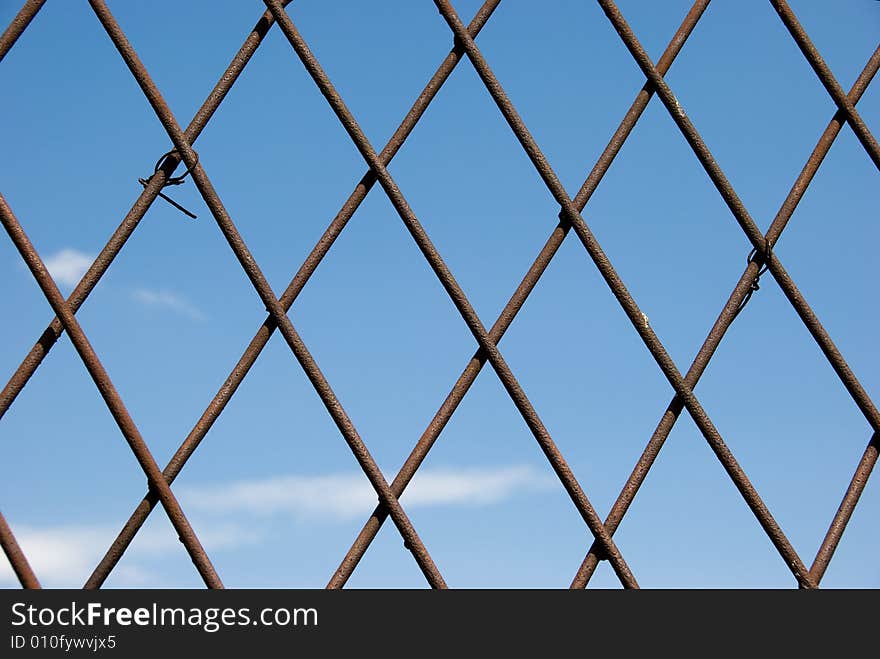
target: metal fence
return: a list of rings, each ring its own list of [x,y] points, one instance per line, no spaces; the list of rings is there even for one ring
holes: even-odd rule
[[[434,0],[451,33],[454,45],[383,150],[375,151],[294,24],[283,0],[265,0],[266,10],[188,126],[182,128],[103,0],[88,1],[174,145],[157,163],[153,175],[141,180],[144,189],[70,296],[65,300],[6,200],[0,195],[0,215],[4,228],[56,314],[0,393],[0,416],[4,415],[63,333],[67,333],[149,482],[148,490],[84,587],[100,588],[157,505],[162,505],[206,586],[219,589],[224,585],[170,487],[214,424],[276,330],[291,349],[380,500],[327,586],[343,587],[389,516],[431,587],[444,588],[447,583],[398,500],[486,363],[495,371],[594,539],[571,584],[573,588],[585,588],[601,561],[608,561],[624,588],[637,588],[639,582],[612,539],[680,415],[686,410],[801,588],[818,588],[877,461],[880,413],[773,250],[837,136],[847,123],[874,164],[880,169],[880,147],[855,107],[880,66],[880,47],[874,52],[848,94],[841,87],[785,0],[769,0],[783,24],[826,90],[836,110],[766,233],[760,231],[664,78],[711,1],[696,0],[658,62],[652,61],[612,0],[596,0],[647,80],[578,193],[571,199],[474,41],[501,1],[487,0],[467,26],[448,0]],[[239,361],[164,470],[156,462],[75,315],[158,196],[175,204],[162,190],[189,178],[195,185],[268,313]],[[474,337],[476,351],[401,468],[390,482],[384,476],[286,313],[368,193],[378,182]],[[796,552],[693,392],[728,329],[744,308],[765,274],[776,281],[871,428],[871,438],[811,566]],[[499,342],[572,229],[675,393],[606,519],[600,518],[499,349]],[[282,295],[276,296],[237,230],[193,145],[271,28],[277,25],[366,162],[368,169]],[[683,375],[674,363],[583,218],[582,212],[654,95],[667,110],[753,248],[747,264],[692,364]],[[482,323],[387,168],[452,72],[464,60],[472,65],[560,209],[558,223],[492,327]],[[0,542],[23,587],[36,589],[41,585],[4,518],[0,515]],[[0,38],[0,60],[8,53],[46,1],[28,0]]]

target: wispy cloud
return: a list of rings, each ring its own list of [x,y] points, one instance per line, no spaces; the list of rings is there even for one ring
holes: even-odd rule
[[[45,258],[44,262],[49,272],[57,284],[72,287],[76,285],[94,261],[94,257],[72,248],[65,248]]]
[[[62,527],[38,529],[25,527],[17,530],[17,539],[30,564],[41,581],[58,583],[62,585],[74,585],[78,575],[86,575],[90,567],[94,567],[100,557],[100,544],[106,542],[108,547],[113,535],[107,539],[102,529],[86,527]],[[0,583],[15,583],[16,578],[9,563],[0,562]]]
[[[377,495],[362,472],[312,476],[292,475],[198,487],[180,488],[180,495],[188,508],[209,512],[239,512],[258,515],[289,514],[300,517],[321,516],[344,519],[367,514],[376,506]],[[453,469],[449,468],[420,471],[400,499],[406,507],[454,505],[461,506],[474,506],[498,503],[523,491],[545,489],[552,481],[530,466],[511,466],[491,469],[481,468]]]
[[[182,296],[173,292],[165,290],[152,290],[140,288],[134,290],[132,294],[133,299],[143,304],[148,306],[167,309],[189,317],[194,320],[205,320],[206,316],[202,311]]]
[[[68,525],[41,527],[20,527],[15,529],[17,539],[32,568],[43,585],[51,587],[81,587],[118,533],[119,528],[108,526]],[[154,585],[157,579],[151,571],[138,564],[139,561],[160,557],[183,550],[175,532],[170,528],[154,527],[142,529],[126,556],[129,562],[113,571],[115,585],[132,587]],[[207,524],[198,531],[199,538],[208,552],[256,543],[259,539],[251,532],[232,524]],[[19,583],[11,566],[0,552],[0,584],[13,585]]]
[[[376,504],[377,496],[364,475],[359,472],[322,475],[293,475],[254,480],[175,488],[185,510],[197,512],[198,523],[190,517],[200,540],[208,553],[251,546],[264,542],[274,532],[269,519],[255,525],[255,518],[286,515],[305,520],[346,520],[369,513]],[[525,493],[545,490],[554,486],[552,478],[533,467],[521,465],[493,468],[436,468],[419,471],[402,497],[402,502],[408,509],[432,506],[481,506],[499,503]],[[17,539],[41,583],[48,587],[81,587],[119,532],[117,525],[18,526],[14,528]],[[164,557],[183,550],[175,532],[166,524],[143,528],[126,554],[126,561],[113,571],[112,585],[119,587],[145,587],[163,585],[161,562]],[[14,587],[19,582],[5,557],[0,551],[0,586]],[[246,522],[227,521],[237,515]]]

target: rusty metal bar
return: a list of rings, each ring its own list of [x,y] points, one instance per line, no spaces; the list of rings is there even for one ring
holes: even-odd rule
[[[488,358],[518,410],[541,447],[592,533],[602,542],[611,563],[621,582],[628,587],[638,587],[635,578],[610,536],[605,530],[595,510],[528,399],[495,345],[489,338],[483,325],[464,293],[444,262],[391,176],[376,154],[365,135],[327,77],[288,15],[276,0],[265,0],[286,37],[363,157],[377,176],[378,180],[398,214],[482,349],[486,352]],[[465,26],[461,25],[462,32],[470,39]]]
[[[808,303],[784,268],[778,256],[774,254],[768,259],[769,246],[704,142],[661,75],[657,71],[633,32],[612,0],[597,0],[642,71],[653,83],[660,98],[752,245],[762,259],[855,402],[874,430],[880,430],[880,413]]]
[[[41,589],[40,583],[32,569],[25,555],[22,551],[15,537],[4,516],[0,512],[0,546],[2,548],[23,588],[28,589]]]
[[[401,496],[486,363],[485,353],[478,348],[406,460],[391,485],[397,495]],[[562,218],[555,228],[489,332],[489,337],[496,345],[510,326],[567,236],[572,225]],[[650,82],[643,86],[573,201],[579,212],[583,210],[646,108],[653,93]],[[326,587],[333,589],[340,588],[345,585],[387,518],[387,511],[379,504],[368,519]],[[687,15],[658,62],[658,67],[665,73],[676,58],[711,0],[697,0]]]
[[[4,59],[6,55],[45,3],[47,0],[27,0],[20,10],[0,37],[0,63]]]
[[[89,0],[93,10],[131,72],[189,170],[196,186],[240,264],[296,357],[349,446],[362,469],[380,498],[389,507],[392,517],[407,547],[412,552],[429,583],[436,588],[445,588],[446,584],[399,502],[392,492],[375,462],[334,393],[286,314],[232,221],[181,128],[130,43],[103,0]],[[162,484],[167,488],[167,484],[162,477]]]
[[[880,170],[880,147],[856,109],[813,44],[786,0],[770,0],[772,6],[776,10],[785,26],[831,97],[845,115],[846,119],[876,167]]]
[[[0,194],[0,220],[23,259],[64,327],[106,404],[147,478],[151,488],[156,490],[172,524],[204,581],[210,588],[223,588],[222,583],[202,546],[179,505],[108,375],[71,310],[26,234],[4,198]]]
[[[180,158],[173,154],[166,158],[157,172],[149,178],[146,186],[98,256],[66,300],[75,314],[95,287],[145,215],[180,162]],[[236,81],[274,22],[267,10],[261,17],[221,77],[197,112],[186,131],[190,144],[196,140]],[[54,318],[46,328],[0,393],[0,420],[4,416],[16,398],[39,367],[45,357],[63,333],[63,327],[58,318]]]
[[[861,495],[876,464],[880,447],[880,433],[875,432],[865,450],[840,506],[818,551],[810,571],[811,577],[818,583],[823,577],[833,555],[850,520]]]
[[[612,534],[616,531],[683,409],[681,399],[676,395],[669,404],[636,466],[628,479],[605,521],[606,526]],[[839,109],[826,128],[764,237],[772,244],[776,244],[838,135],[845,121],[845,114]],[[696,386],[746,298],[762,264],[760,260],[752,260],[748,264],[688,371],[684,381],[692,388]],[[854,84],[849,96],[854,104],[858,102],[880,67],[880,48],[877,48]],[[571,584],[572,588],[585,588],[601,560],[600,548],[594,543]],[[812,578],[817,586],[822,576],[811,568]],[[853,485],[864,487],[867,474]],[[841,507],[851,514],[854,505]],[[831,526],[843,529],[844,523]],[[865,456],[872,455],[869,449]],[[859,488],[855,500],[861,492]],[[876,448],[873,453],[876,461]]]
[[[175,479],[227,405],[268,342],[277,327],[270,313],[263,322],[241,357],[198,421],[169,462],[163,473],[170,484]],[[377,181],[371,169],[364,175],[298,271],[279,300],[284,312],[288,311],[333,244]],[[445,58],[416,100],[402,122],[380,154],[383,163],[390,163],[461,59],[463,54],[460,48],[454,48]],[[84,586],[88,589],[100,588],[158,502],[154,494],[147,492]],[[479,33],[501,1],[487,0],[474,17],[468,29],[475,35]]]
[[[561,183],[518,114],[474,42],[464,30],[460,20],[448,0],[434,0],[443,17],[458,39],[462,41],[474,67],[538,172],[571,223],[577,235],[658,365],[674,389],[681,397],[691,416],[769,537],[799,582],[806,587],[812,585],[806,567],[741,468],[690,388],[686,386],[679,371],[620,278],[578,211],[573,205]],[[657,82],[651,79],[659,94]]]

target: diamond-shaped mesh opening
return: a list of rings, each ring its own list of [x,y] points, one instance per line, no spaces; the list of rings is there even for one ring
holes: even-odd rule
[[[761,21],[766,34],[775,34],[793,67],[795,59],[802,67],[789,80],[813,81],[809,92],[799,89],[827,112],[803,112],[795,122],[785,115],[804,101],[794,94],[753,92],[754,104],[771,118],[747,139],[736,141],[737,123],[700,98],[715,81],[729,77],[721,73],[706,79],[706,68],[694,64],[664,78],[708,8],[709,0],[697,0],[689,9],[679,2],[683,21],[675,34],[657,35],[676,21],[652,18],[662,7],[640,8],[631,27],[612,0],[598,0],[598,8],[515,8],[510,31],[520,35],[515,53],[504,40],[504,18],[492,23],[499,1],[461,3],[458,9],[476,12],[468,25],[448,0],[434,0],[440,16],[407,2],[411,26],[399,40],[401,15],[362,8],[334,22],[320,4],[303,2],[302,17],[293,3],[265,0],[267,9],[202,106],[192,91],[205,83],[201,78],[229,27],[213,31],[210,43],[180,69],[187,75],[179,78],[166,49],[156,46],[156,27],[138,19],[146,9],[126,7],[117,20],[103,0],[89,0],[90,9],[122,58],[109,65],[106,40],[98,46],[85,39],[90,53],[108,62],[105,74],[118,76],[120,63],[133,75],[117,92],[99,84],[101,94],[131,105],[134,82],[149,102],[131,109],[132,121],[143,122],[149,107],[157,118],[141,129],[125,123],[126,110],[94,129],[104,141],[117,137],[114,149],[98,141],[89,147],[113,154],[104,161],[108,173],[65,193],[69,203],[63,214],[96,213],[103,217],[122,211],[126,215],[90,268],[86,251],[60,267],[46,244],[39,201],[17,203],[15,187],[35,189],[20,177],[11,178],[9,197],[0,197],[0,221],[57,316],[12,375],[0,398],[0,416],[4,416],[63,335],[73,346],[129,448],[148,484],[130,519],[103,557],[94,554],[95,537],[104,541],[115,533],[102,523],[50,532],[26,526],[18,513],[0,519],[0,540],[15,576],[24,587],[39,587],[47,546],[71,539],[66,555],[52,555],[54,573],[78,574],[86,564],[98,563],[85,583],[87,588],[174,580],[178,567],[155,577],[156,557],[173,544],[180,566],[188,555],[207,587],[222,588],[221,571],[230,573],[229,585],[317,585],[313,570],[330,570],[331,560],[299,561],[298,568],[280,567],[290,547],[303,543],[301,520],[309,517],[321,540],[308,539],[321,550],[350,533],[357,536],[328,581],[331,588],[353,585],[411,585],[412,576],[420,573],[436,589],[463,582],[473,585],[536,585],[570,579],[572,587],[585,587],[597,573],[596,585],[639,586],[638,573],[648,574],[642,585],[786,585],[785,565],[799,587],[818,588],[835,554],[876,461],[879,414],[871,397],[875,384],[856,375],[871,368],[871,344],[847,335],[839,347],[831,337],[842,322],[832,318],[827,329],[818,318],[835,303],[822,301],[822,287],[815,284],[798,288],[807,254],[824,247],[803,240],[792,248],[781,240],[790,220],[798,221],[797,207],[838,135],[843,132],[866,180],[880,164],[880,149],[858,104],[880,64],[880,50],[874,53],[849,92],[837,82],[854,76],[849,52],[825,61],[785,0],[772,0],[761,10],[743,8],[736,21]],[[760,309],[770,303],[785,310],[791,331],[811,338],[830,367],[812,386],[810,405],[837,419],[837,442],[813,442],[816,453],[836,452],[836,458],[797,465],[836,484],[821,493],[823,497],[847,488],[840,507],[812,505],[810,514],[827,517],[831,525],[810,561],[822,523],[799,524],[790,504],[798,502],[796,477],[781,483],[772,476],[793,466],[785,457],[786,446],[802,450],[805,443],[789,438],[764,449],[771,430],[796,434],[804,417],[785,426],[748,411],[762,401],[781,415],[797,413],[796,380],[811,375],[793,368],[750,388],[749,376],[771,369],[786,370],[754,333],[774,317]],[[532,171],[530,183],[550,202],[519,210],[518,219],[531,214],[540,229],[529,228],[528,241],[509,239],[519,223],[502,221],[515,210],[486,202],[503,193],[492,179],[505,176],[496,159],[515,160],[508,152],[475,143],[433,146],[454,123],[441,121],[439,113],[459,111],[458,122],[469,121],[462,95],[481,94],[481,122],[492,114],[512,144],[519,143],[517,181],[506,180],[507,185],[525,185],[528,166]],[[588,59],[588,66],[579,68],[567,62],[534,84],[570,106],[549,124],[540,103],[524,102],[522,117],[513,102],[528,95],[530,74],[550,68],[561,39],[532,59],[520,59],[531,49],[537,49],[555,19],[573,30],[572,10],[591,23],[585,33],[618,34],[604,61],[596,45],[568,56]],[[153,272],[148,279],[151,286],[129,296],[145,307],[177,314],[179,322],[210,324],[210,329],[149,332],[149,317],[125,314],[114,333],[101,311],[122,294],[130,276],[146,270],[143,258],[153,249],[157,263],[174,262],[165,273]],[[517,330],[516,317],[540,308],[539,300],[527,301],[537,287],[556,304],[583,305],[599,292],[610,293],[605,304],[591,303],[591,313],[610,318],[630,338],[610,349],[601,338],[589,342],[581,323],[549,313]],[[564,384],[577,376],[553,370],[554,360],[565,359],[565,349],[577,354],[567,365],[580,364],[581,381],[631,398],[622,402],[609,398],[604,410],[560,408],[551,388],[530,385],[537,378]],[[21,35],[57,26],[60,19],[79,25],[89,13],[86,6],[63,9],[51,20],[38,16],[31,31],[26,29],[45,2],[28,0],[0,39],[0,59],[5,58]],[[631,134],[642,146],[628,149],[615,166],[635,161],[688,172],[686,179],[651,190],[646,171],[635,166],[611,174],[595,205],[589,205]],[[247,383],[243,387],[245,402],[230,403],[256,362],[283,360],[302,373],[293,389],[283,374],[257,370],[249,384],[261,383],[273,393],[247,404]],[[774,190],[786,187],[796,132],[809,121],[817,122],[813,139],[825,130],[788,196]],[[634,101],[612,137],[605,113],[581,114],[575,122],[570,109],[586,102],[607,108],[624,98],[610,78],[633,82]],[[265,38],[265,56],[289,61],[267,76],[268,68],[230,98],[231,114],[218,113],[225,96]],[[448,160],[449,150],[472,167],[482,165],[490,182],[481,190],[445,174],[456,162],[430,166],[431,186],[421,171],[431,158]],[[283,174],[309,168],[320,149],[339,150],[339,164],[333,169],[333,158],[317,158],[346,184],[310,186],[307,173],[289,185]],[[90,203],[98,183],[116,189],[126,163],[136,157],[143,191],[132,205],[117,192]],[[584,263],[596,268],[590,278],[577,273],[563,282],[544,275],[559,249],[580,254]],[[174,410],[165,421],[139,419],[161,404],[161,396],[131,394],[140,386],[163,390],[159,376],[176,381],[160,393],[174,398]],[[225,346],[240,341],[228,366],[238,362],[228,376],[198,341],[222,335]],[[675,230],[659,233],[655,223],[640,231],[648,205],[627,210],[626,192],[632,197],[656,195],[656,221],[676,224]],[[412,71],[443,43],[454,49],[438,56],[439,67],[421,94],[404,88],[424,80]],[[135,255],[129,267],[96,292],[85,311],[76,316],[124,246]],[[484,243],[475,250],[456,253],[456,239],[468,240],[467,224],[489,213],[495,216],[480,227]],[[185,267],[187,253],[200,254],[226,242],[224,249],[210,254],[211,267],[189,279]],[[468,69],[451,100],[428,109],[456,67]],[[710,30],[699,45],[702,55],[725,44],[711,39],[722,14],[739,8],[726,7],[704,18]],[[447,219],[455,211],[456,187],[468,187],[476,200],[471,215]],[[406,282],[390,281],[381,293],[364,284],[369,275],[369,259],[379,259],[376,282],[396,271]],[[729,360],[706,375],[711,384],[697,387],[714,354],[738,349],[738,370]],[[341,295],[344,277],[334,270],[349,259],[360,265],[358,283]],[[202,374],[186,383],[217,392],[210,398],[180,393],[184,374],[197,369]],[[819,356],[805,342],[786,346],[790,363]],[[730,326],[754,311],[752,326],[722,346]],[[244,454],[242,474],[209,460],[238,453]],[[172,229],[175,213],[195,215],[203,216],[198,225],[185,225],[179,237]],[[724,543],[720,530],[734,527],[753,533],[750,540]],[[404,144],[425,114],[435,126],[411,145]],[[649,393],[662,396],[656,407],[657,421],[636,432],[647,416]],[[216,113],[219,129],[204,149],[196,141]],[[158,159],[153,173],[142,164],[147,144],[155,140]],[[610,364],[589,356],[592,350],[606,350],[620,366],[602,379]],[[517,428],[514,452],[496,434],[506,424]],[[165,361],[149,364],[143,353],[131,358],[125,352],[149,353],[159,343]],[[194,459],[197,448],[217,434],[217,450]],[[262,567],[245,575],[235,557],[245,555]],[[333,472],[317,471],[347,453],[347,466]],[[847,272],[850,253],[827,254],[824,261],[844,261],[839,272]],[[748,575],[743,572],[740,556],[760,553]],[[409,554],[412,558],[405,572],[390,573],[389,567]],[[250,116],[255,139],[250,142],[237,123]],[[720,298],[716,321],[703,305],[712,297]],[[296,101],[307,97],[300,109],[283,107],[293,88]],[[391,132],[409,99],[416,101],[399,128]],[[785,159],[762,157],[762,148],[785,150]],[[727,53],[724,66],[730,69],[749,63]],[[725,395],[720,380],[740,382],[734,395]],[[250,331],[239,317],[251,309],[257,316]],[[174,489],[170,486],[192,458],[194,466]],[[863,20],[848,45],[865,42]],[[700,302],[677,313],[675,309],[687,295]],[[854,572],[843,569],[835,583],[851,584]],[[507,203],[531,198],[516,190],[504,196]],[[61,161],[66,147],[63,138],[48,170]],[[337,438],[333,425],[344,440],[328,451],[318,446]],[[858,465],[849,485],[844,484],[846,463]],[[371,234],[369,228],[379,222],[396,224],[395,234],[385,227]],[[756,82],[768,87],[774,80],[767,67]],[[675,220],[683,213],[695,222],[693,232]],[[698,278],[702,286],[670,285],[675,280]],[[45,61],[45,52],[20,46],[23,53]],[[243,511],[246,524],[217,512]],[[319,114],[317,101],[323,96],[333,113]],[[187,18],[198,23],[203,11],[187,7]],[[313,433],[297,410],[308,405]],[[481,524],[494,516],[509,521],[493,528]],[[597,69],[606,76],[591,89],[589,79]],[[207,479],[224,470],[231,476],[219,484]],[[437,20],[429,39],[413,37]],[[316,422],[315,411],[324,407],[331,421]],[[652,360],[659,368],[649,376],[638,375]],[[692,209],[707,191],[716,201]],[[463,348],[460,372],[452,356],[453,349]],[[350,242],[348,250],[335,255],[337,239]],[[510,361],[502,337],[511,326]],[[662,268],[664,261],[652,261],[659,251],[676,268]],[[479,31],[491,22],[483,52]],[[615,415],[627,414],[627,423],[606,424]],[[466,552],[471,543],[470,561],[457,561],[454,554]],[[527,534],[539,535],[545,543],[520,541]],[[567,130],[577,147],[559,144]],[[814,8],[808,12],[807,30],[817,23]],[[505,235],[496,245],[485,240],[494,232]],[[860,281],[863,291],[855,301],[869,297],[871,288]],[[153,231],[135,231],[144,217]],[[200,77],[185,87],[169,81]],[[84,236],[100,225],[91,223],[75,236]],[[429,394],[438,398],[436,408],[422,401]],[[346,51],[336,46],[340,38],[354,45]],[[174,112],[194,112],[191,124]],[[476,405],[464,403],[473,385]],[[530,553],[539,567],[525,571]],[[124,140],[132,130],[139,136],[133,145]],[[4,497],[19,497],[21,488],[13,487]],[[643,130],[634,127],[648,107]],[[597,135],[611,138],[603,152]],[[376,538],[382,553],[367,552]],[[21,73],[13,72],[13,86],[22,84]],[[546,138],[552,146],[545,153],[538,145]],[[718,282],[729,271],[729,290]],[[619,443],[620,449],[602,451],[609,442]],[[343,236],[350,222],[363,225]],[[309,243],[328,227],[312,251]],[[525,75],[505,86],[518,69]],[[579,294],[578,285],[591,287],[589,295]],[[626,384],[627,371],[641,386]],[[540,13],[540,20],[529,21],[528,11]],[[557,488],[552,496],[544,490],[548,482]],[[730,83],[731,94],[747,83]],[[161,506],[168,517],[150,515]],[[756,177],[753,170],[763,166],[769,171]],[[756,292],[762,305],[747,303]],[[134,321],[141,334],[125,330]],[[851,369],[843,354],[855,354]],[[630,476],[622,465],[636,462]],[[45,570],[47,585],[54,581],[50,569]],[[522,342],[533,336],[533,352]],[[707,143],[721,144],[714,156]],[[391,164],[399,149],[408,154]],[[855,405],[844,413],[847,395]],[[365,575],[355,572],[363,557]],[[211,219],[216,227],[207,247]],[[400,362],[390,369],[387,354]],[[851,239],[860,226],[845,229]],[[757,293],[763,287],[775,289],[769,295]],[[712,230],[696,224],[697,219],[711,224]],[[522,247],[535,240],[534,253]],[[718,496],[694,495],[712,489]],[[647,52],[635,33],[644,34]],[[784,401],[773,407],[782,388]],[[823,27],[821,40],[833,39]],[[337,204],[323,201],[338,194]],[[859,251],[855,261],[871,256]],[[359,242],[370,258],[356,250]],[[548,359],[530,363],[537,354]],[[294,23],[302,18],[303,34]],[[672,2],[661,11],[673,13]],[[584,80],[568,81],[582,72]],[[293,128],[276,124],[295,121]],[[444,571],[443,560],[455,566]],[[498,284],[512,279],[509,289]],[[335,326],[322,332],[321,323]],[[50,407],[59,414],[61,402]],[[578,568],[574,557],[584,555]],[[697,108],[690,117],[684,108]],[[395,423],[381,422],[394,415]],[[560,567],[571,560],[571,570]]]

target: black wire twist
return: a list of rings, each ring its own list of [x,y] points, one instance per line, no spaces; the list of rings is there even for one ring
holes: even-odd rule
[[[197,219],[196,215],[160,191],[158,195],[177,209],[192,219]],[[190,167],[184,173],[179,176],[173,177],[168,177],[163,185],[163,188],[172,185],[180,185],[185,182],[185,178],[192,172]],[[153,175],[157,173],[165,160],[172,155],[176,156],[179,163],[180,159],[175,148],[159,157],[155,165]],[[143,178],[138,178],[138,181],[145,189],[149,181]],[[193,167],[198,163],[198,154],[196,153],[196,159]]]

